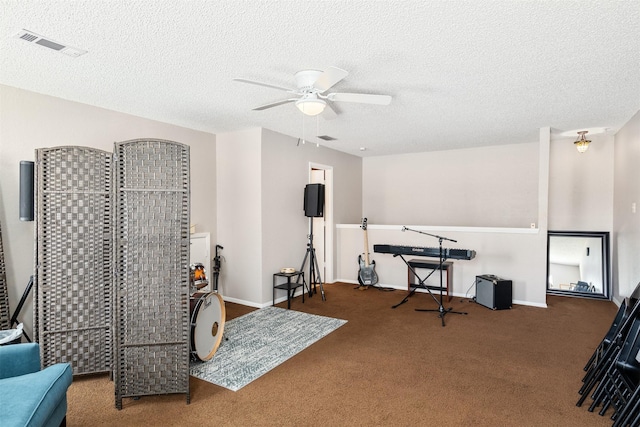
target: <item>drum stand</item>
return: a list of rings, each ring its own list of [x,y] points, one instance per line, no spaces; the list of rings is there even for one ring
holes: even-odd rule
[[[313,218],[310,218],[310,233],[308,236],[309,241],[307,244],[307,249],[299,271],[303,276],[304,274],[305,265],[308,259],[310,260],[309,269],[309,274],[308,289],[309,297],[313,297],[313,293],[317,293],[316,286],[319,282],[321,292],[322,300],[326,301],[324,290],[316,255],[313,245]],[[300,277],[299,275],[295,283],[299,283]]]

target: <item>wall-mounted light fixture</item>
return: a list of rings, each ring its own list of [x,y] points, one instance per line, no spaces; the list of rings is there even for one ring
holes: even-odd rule
[[[578,139],[574,143],[578,151],[578,152],[583,153],[587,151],[588,147],[591,142],[590,140],[586,140],[585,135],[589,131],[577,131],[578,135],[579,135]]]

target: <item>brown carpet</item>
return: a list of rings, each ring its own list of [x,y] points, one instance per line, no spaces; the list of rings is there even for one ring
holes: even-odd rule
[[[406,295],[405,291],[384,292],[372,288],[360,292],[348,283],[325,284],[327,301],[322,302],[319,292],[303,304],[298,296],[292,303],[293,310],[346,319],[348,323],[236,393],[191,377],[191,404],[186,405],[185,394],[143,397],[138,400],[123,399],[123,410],[116,410],[114,404],[114,386],[107,376],[76,377],[68,393],[68,426],[128,425],[195,426],[257,426],[261,425],[312,426],[383,426],[611,426],[610,419],[575,406],[585,363],[610,326],[618,308],[611,302],[575,298],[549,297],[547,309],[516,305],[510,310],[493,311],[466,299],[455,298],[444,306],[459,311],[467,311],[469,315],[447,314],[444,328],[435,312],[415,312],[414,308],[438,308],[428,295],[418,293],[397,309],[390,309]],[[254,309],[226,302],[227,320]]]

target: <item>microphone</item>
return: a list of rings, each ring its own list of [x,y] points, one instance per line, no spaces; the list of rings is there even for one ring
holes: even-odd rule
[[[403,226],[401,230],[403,232],[407,230],[407,227],[405,226]]]

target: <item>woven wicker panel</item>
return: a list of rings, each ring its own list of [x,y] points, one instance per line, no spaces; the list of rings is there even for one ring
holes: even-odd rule
[[[10,321],[10,317],[11,319],[7,289],[6,272],[4,254],[2,242],[2,238],[1,223],[0,225],[0,330],[5,330],[11,328]]]
[[[186,393],[189,402],[189,216],[189,146],[169,141],[155,140],[135,140],[115,144],[116,164],[116,271],[115,288],[117,304],[115,321],[116,335],[116,407],[121,410],[123,397],[157,394]]]
[[[36,150],[36,252],[37,262],[35,315],[43,367],[62,362],[71,362],[74,374],[83,374],[112,371],[112,364],[113,235],[111,179],[112,153],[85,147],[57,147]]]

